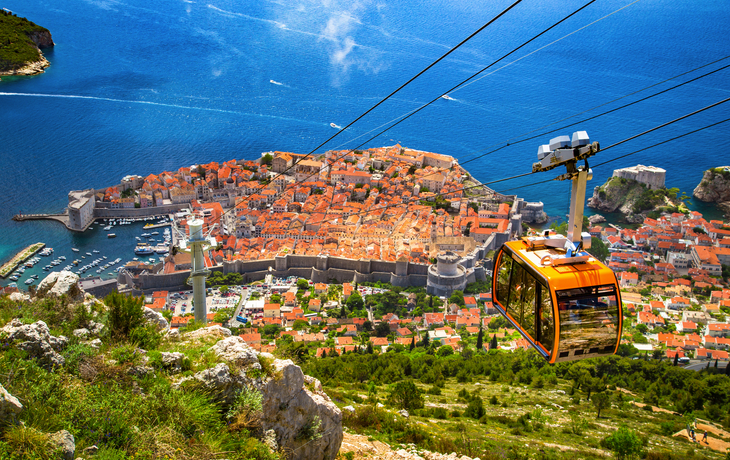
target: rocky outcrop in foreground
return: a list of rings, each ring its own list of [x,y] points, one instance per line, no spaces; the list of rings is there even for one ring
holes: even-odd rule
[[[730,166],[721,167],[710,169],[704,172],[702,180],[694,190],[692,195],[701,201],[718,203],[730,201]]]
[[[65,360],[58,352],[63,350],[67,344],[67,338],[63,336],[56,337],[51,335],[45,322],[41,321],[27,325],[16,319],[14,319],[0,330],[0,334],[4,336],[6,341],[16,348],[27,352],[30,358],[36,358],[41,366],[49,370],[55,367],[64,366]]]
[[[16,397],[11,394],[0,384],[0,424],[6,424],[14,422],[16,417],[19,415],[23,408],[23,407]]]
[[[343,439],[342,413],[323,391],[321,384],[317,379],[304,375],[301,369],[290,360],[279,360],[268,354],[260,354],[251,348],[238,336],[230,336],[221,340],[209,349],[224,362],[177,382],[178,388],[184,388],[186,382],[202,384],[226,406],[231,406],[242,391],[255,391],[261,394],[261,408],[260,417],[261,429],[264,434],[270,433],[275,450],[282,449],[288,454],[287,458],[295,460],[331,460],[336,457]],[[202,337],[208,332],[215,336],[220,336],[220,326],[203,329],[184,335],[183,340],[189,336]]]

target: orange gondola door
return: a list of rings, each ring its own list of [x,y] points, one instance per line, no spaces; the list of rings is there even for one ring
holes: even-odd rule
[[[493,302],[495,306],[503,315],[544,358],[553,362],[554,346],[556,341],[555,318],[555,310],[548,281],[528,264],[519,258],[509,245],[505,243],[500,250],[496,258],[493,282]]]

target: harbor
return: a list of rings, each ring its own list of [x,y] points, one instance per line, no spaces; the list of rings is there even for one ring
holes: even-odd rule
[[[116,278],[119,272],[127,263],[135,261],[154,264],[164,259],[171,249],[174,239],[172,234],[171,221],[172,215],[158,215],[128,219],[97,219],[83,232],[71,232],[52,222],[39,220],[33,223],[23,223],[23,228],[36,230],[33,235],[45,242],[31,245],[19,252],[2,267],[4,275],[0,279],[0,285],[5,286],[14,286],[24,289],[38,283],[54,271],[68,270],[78,274],[82,279],[96,277],[105,280]],[[148,254],[136,254],[135,250],[139,243],[149,244],[154,249]],[[109,234],[115,234],[115,238],[109,238]],[[42,235],[37,234],[40,228]],[[145,228],[149,224],[155,226]]]
[[[45,243],[40,242],[29,246],[19,252],[9,261],[0,268],[0,278],[7,278],[18,267],[45,247]]]

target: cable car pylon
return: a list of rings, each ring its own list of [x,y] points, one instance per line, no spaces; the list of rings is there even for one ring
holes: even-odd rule
[[[549,144],[538,148],[538,162],[533,164],[533,172],[547,171],[563,165],[568,171],[557,179],[572,181],[570,213],[567,236],[546,234],[536,237],[528,237],[504,243],[494,259],[493,304],[502,314],[549,363],[575,360],[611,354],[617,351],[621,336],[623,314],[618,282],[612,270],[586,252],[590,247],[590,234],[582,231],[586,184],[593,176],[586,160],[600,150],[599,144],[591,141],[585,131],[574,132],[573,137],[563,136],[552,139]],[[585,161],[583,168],[578,166],[579,161]]]
[[[207,235],[204,234],[203,229],[204,222],[203,215],[194,215],[187,222],[189,229],[189,234],[186,239],[183,235],[179,249],[183,252],[191,254],[191,273],[187,283],[193,287],[193,297],[194,317],[197,322],[207,323],[207,309],[205,280],[210,275],[210,271],[205,267],[205,262],[204,251],[212,247],[217,246],[215,240],[209,236],[213,228],[209,230]]]

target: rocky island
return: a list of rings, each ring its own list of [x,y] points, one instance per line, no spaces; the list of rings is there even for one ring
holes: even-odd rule
[[[700,183],[693,191],[693,196],[699,200],[705,202],[713,202],[718,204],[726,214],[730,212],[730,165],[710,169],[704,172],[703,177]]]
[[[593,195],[588,201],[588,206],[597,210],[607,212],[621,212],[628,223],[639,223],[643,221],[645,215],[680,211],[684,206],[683,201],[684,197],[677,198],[678,189],[674,188],[668,189],[664,186],[665,170],[651,166],[638,165],[633,167],[615,170],[612,177],[602,185],[595,187]]]
[[[9,75],[31,75],[42,73],[50,64],[40,50],[46,48],[54,46],[51,34],[46,28],[39,26],[25,18],[20,17],[4,8],[0,13],[0,76]]]

